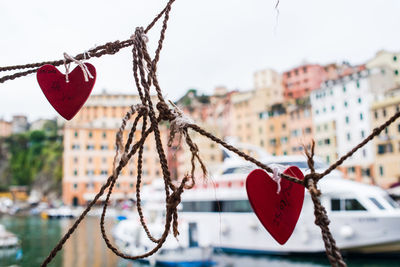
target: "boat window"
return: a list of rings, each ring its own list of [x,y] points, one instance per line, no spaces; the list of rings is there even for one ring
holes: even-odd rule
[[[388,203],[389,201],[389,203],[394,209],[398,209],[400,208],[399,204],[392,199],[389,195],[385,195],[387,196],[384,196],[384,198]]]
[[[381,210],[382,210],[386,209],[384,207],[376,198],[371,197],[369,198],[371,201],[372,202],[375,204],[376,208],[377,207]]]
[[[341,210],[340,199],[331,199],[331,210],[334,211],[339,211]]]
[[[222,206],[221,208],[222,212],[251,212],[252,210],[250,203],[246,200],[236,200],[234,201],[221,201]]]
[[[367,209],[356,199],[345,199],[345,210],[348,211],[364,211]]]
[[[194,201],[190,202],[182,202],[183,208],[182,206],[182,211],[199,212],[213,212],[217,207],[216,205],[216,208],[213,204],[214,201]]]
[[[182,202],[182,212],[252,212],[251,206],[248,200],[227,200],[225,201],[186,201]]]

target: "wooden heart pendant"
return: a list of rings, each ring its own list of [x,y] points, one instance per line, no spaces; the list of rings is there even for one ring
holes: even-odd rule
[[[57,68],[52,65],[43,65],[37,72],[37,80],[46,98],[57,112],[63,117],[68,120],[72,119],[85,103],[93,88],[96,78],[96,71],[94,66],[88,63],[84,63],[94,79],[89,79],[85,81],[82,69],[78,66],[71,72],[69,74],[69,82],[66,82],[65,75],[60,72]]]
[[[280,183],[281,185],[281,189],[279,195],[277,192],[277,183],[270,177],[268,173],[261,169],[256,169],[249,174],[246,181],[246,188],[249,200],[252,207],[259,220],[275,240],[281,245],[285,244],[292,234],[300,215],[304,199],[305,188],[301,184],[294,183],[282,178]],[[302,180],[305,178],[299,167],[291,166],[284,171],[284,173]]]

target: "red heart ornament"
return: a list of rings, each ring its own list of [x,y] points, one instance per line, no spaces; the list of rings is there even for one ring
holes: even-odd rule
[[[291,182],[285,179],[280,180],[281,190],[279,194],[277,192],[277,184],[263,169],[256,169],[249,174],[246,180],[246,189],[250,203],[256,215],[263,225],[276,241],[281,245],[285,244],[292,234],[300,215],[303,204],[305,188],[299,184]],[[302,180],[305,178],[299,167],[291,166],[284,171],[284,173]]]
[[[68,120],[72,119],[85,103],[93,88],[96,78],[96,71],[94,66],[88,63],[84,63],[89,71],[93,75],[93,79],[89,78],[86,83],[81,67],[77,66],[73,71],[69,73],[69,82],[66,82],[66,77],[57,68],[52,65],[43,65],[37,72],[37,80],[46,98],[57,112],[63,117]]]

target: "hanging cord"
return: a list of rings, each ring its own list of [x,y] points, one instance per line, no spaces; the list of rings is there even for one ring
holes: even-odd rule
[[[320,179],[320,175],[315,172],[314,163],[313,157],[314,156],[315,143],[313,139],[311,146],[310,151],[304,146],[305,153],[308,160],[307,162],[311,172],[306,176],[304,180],[312,199],[314,206],[315,224],[320,227],[325,248],[327,256],[332,266],[339,267],[345,267],[347,266],[343,259],[339,249],[329,229],[330,220],[328,218],[326,210],[322,205],[319,198],[321,194],[320,190],[316,187],[318,179]]]

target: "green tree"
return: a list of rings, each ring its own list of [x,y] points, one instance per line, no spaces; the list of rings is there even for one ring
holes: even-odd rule
[[[19,134],[14,134],[0,141],[0,154],[0,160],[7,161],[7,167],[0,177],[0,188],[8,187],[10,185],[22,185],[33,186],[41,189],[45,195],[50,191],[56,191],[60,192],[60,187],[62,175],[62,154],[63,150],[62,137],[58,134],[59,130],[55,121],[49,121],[44,126],[42,130],[31,131]]]

